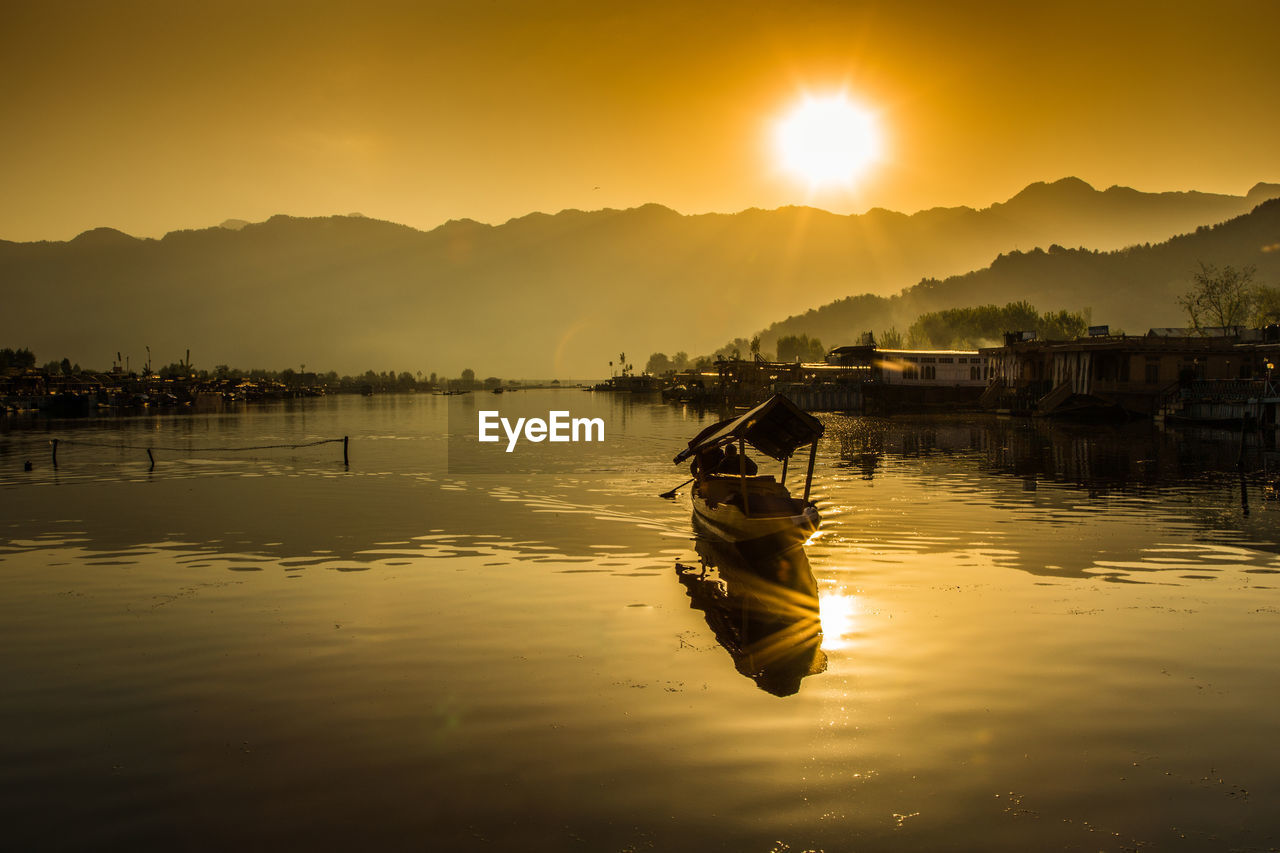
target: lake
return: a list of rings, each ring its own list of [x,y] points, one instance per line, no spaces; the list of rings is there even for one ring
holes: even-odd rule
[[[813,481],[823,528],[787,565],[817,584],[820,622],[778,608],[764,646],[754,644],[750,581],[719,568],[725,557],[693,534],[687,488],[670,501],[656,497],[689,476],[670,459],[717,414],[567,388],[505,395],[338,397],[272,404],[225,413],[58,421],[0,421],[0,677],[0,791],[5,849],[374,849],[631,851],[1266,850],[1280,846],[1280,713],[1280,502],[1273,471],[1237,472],[1238,434],[1066,425],[975,416],[873,419],[827,414]],[[483,409],[571,412],[603,418],[609,440],[596,444],[463,447],[457,432]]]

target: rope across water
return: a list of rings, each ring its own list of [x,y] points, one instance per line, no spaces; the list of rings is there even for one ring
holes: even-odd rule
[[[278,449],[299,449],[334,443],[341,443],[343,448],[343,465],[349,464],[348,448],[349,444],[349,435],[341,438],[323,439],[308,442],[267,444],[237,447],[179,447],[159,445],[143,445],[124,442],[100,442],[78,439],[50,439],[53,466],[57,468],[57,454],[60,445],[103,447],[121,450],[140,450],[145,451],[153,467],[156,462],[152,452],[158,450],[177,453],[200,453],[239,452]]]
[[[330,443],[345,443],[348,438],[323,439],[304,443],[259,445],[239,447],[178,447],[158,445],[143,445],[124,443],[98,442],[75,439],[56,439],[58,446],[73,445],[142,450],[160,450],[172,452],[235,452],[274,449],[296,449],[317,446]]]

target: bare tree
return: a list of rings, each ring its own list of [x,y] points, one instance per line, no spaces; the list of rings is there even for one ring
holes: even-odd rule
[[[1180,304],[1186,311],[1192,328],[1204,335],[1207,328],[1218,327],[1226,330],[1243,325],[1253,318],[1255,304],[1258,298],[1258,288],[1252,280],[1257,268],[1250,265],[1238,269],[1229,265],[1221,268],[1200,262],[1200,272],[1194,275],[1194,287],[1178,300]]]

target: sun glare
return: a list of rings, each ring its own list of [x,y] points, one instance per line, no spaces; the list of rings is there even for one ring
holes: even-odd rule
[[[879,158],[881,151],[881,137],[876,114],[851,101],[842,93],[822,97],[808,96],[777,123],[775,140],[780,163],[786,171],[807,181],[812,189],[851,184]]]
[[[852,637],[857,630],[860,611],[857,600],[842,590],[828,590],[820,592],[819,602],[823,636],[822,647],[825,651],[847,647],[853,642]]]

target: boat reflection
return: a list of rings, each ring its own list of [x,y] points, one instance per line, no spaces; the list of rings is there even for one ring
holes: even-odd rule
[[[686,589],[693,609],[701,610],[717,641],[729,652],[738,671],[754,681],[760,689],[777,696],[789,696],[798,692],[804,677],[825,671],[828,660],[821,649],[822,637],[817,586],[802,544],[797,542],[781,549],[760,542],[734,546],[701,529],[694,545],[702,566],[694,567],[676,564],[677,577]]]

